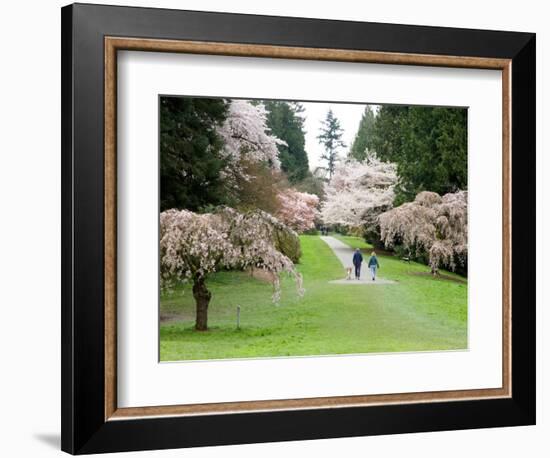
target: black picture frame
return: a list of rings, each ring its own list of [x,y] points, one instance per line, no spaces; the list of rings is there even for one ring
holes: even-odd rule
[[[357,436],[535,424],[535,357],[535,257],[520,255],[525,240],[535,242],[535,34],[527,33],[279,17],[80,4],[62,7],[62,387],[62,450],[77,454]],[[105,388],[104,259],[104,40],[105,36],[204,41],[437,55],[512,59],[512,113],[512,273],[512,394],[511,398],[418,403],[212,415],[182,416],[106,421],[104,409]]]

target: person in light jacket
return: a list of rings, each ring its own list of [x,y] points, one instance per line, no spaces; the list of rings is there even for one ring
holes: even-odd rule
[[[361,265],[363,261],[363,257],[358,247],[354,253],[353,258],[353,262],[355,269],[355,276],[356,280],[359,280],[360,278]]]
[[[368,262],[368,266],[370,270],[372,279],[372,281],[375,281],[377,268],[381,267],[380,266],[375,252],[373,251],[370,258]]]

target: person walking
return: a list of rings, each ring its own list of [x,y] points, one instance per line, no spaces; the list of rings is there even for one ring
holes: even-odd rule
[[[380,266],[375,252],[373,251],[370,258],[368,262],[368,266],[370,270],[372,279],[372,281],[375,281],[377,268],[381,267]]]
[[[353,262],[355,269],[355,276],[356,280],[359,280],[360,278],[361,265],[363,261],[363,257],[358,247],[354,253],[353,258]]]

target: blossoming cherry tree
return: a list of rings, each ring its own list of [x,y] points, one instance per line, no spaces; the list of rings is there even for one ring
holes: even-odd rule
[[[273,301],[278,302],[280,295],[279,275],[283,272],[287,272],[295,278],[299,294],[303,293],[301,276],[295,269],[293,262],[286,256],[276,249],[274,242],[276,232],[281,230],[281,223],[271,216],[261,211],[257,211],[244,214],[229,208],[224,208],[214,213],[198,214],[185,210],[170,209],[160,214],[160,251],[161,287],[166,290],[177,281],[191,281],[193,294],[196,304],[196,318],[195,329],[201,331],[207,330],[208,308],[212,295],[205,284],[209,275],[222,269],[230,269],[243,270],[249,268],[260,268],[270,273],[274,284]]]
[[[299,233],[306,231],[315,227],[315,221],[319,214],[317,207],[319,203],[319,199],[316,195],[304,192],[300,192],[290,188],[278,192],[280,193],[277,195],[280,206],[277,218],[282,222]]]
[[[380,215],[379,220],[382,239],[387,247],[391,248],[398,243],[417,254],[426,253],[433,275],[437,274],[439,267],[443,265],[455,270],[457,261],[464,265],[466,264],[468,245],[468,228],[467,191],[459,191],[442,196],[433,192],[424,191],[418,194],[413,202],[406,203]]]

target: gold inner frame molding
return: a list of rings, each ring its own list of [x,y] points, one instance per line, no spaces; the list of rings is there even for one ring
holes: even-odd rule
[[[263,411],[308,409],[449,401],[470,400],[511,397],[511,229],[511,60],[490,58],[412,54],[348,50],[206,42],[112,37],[105,37],[104,86],[104,176],[105,180],[104,197],[105,230],[104,234],[105,342],[105,389],[104,404],[106,421],[124,420],[148,417],[239,413]],[[364,395],[236,402],[119,408],[117,404],[117,317],[116,308],[117,292],[116,267],[117,225],[116,221],[117,203],[117,163],[116,126],[117,94],[117,54],[119,50],[272,58],[427,66],[490,69],[502,71],[502,221],[503,238],[502,253],[503,259],[502,272],[503,278],[502,301],[502,376],[503,384],[501,388],[371,395]]]

